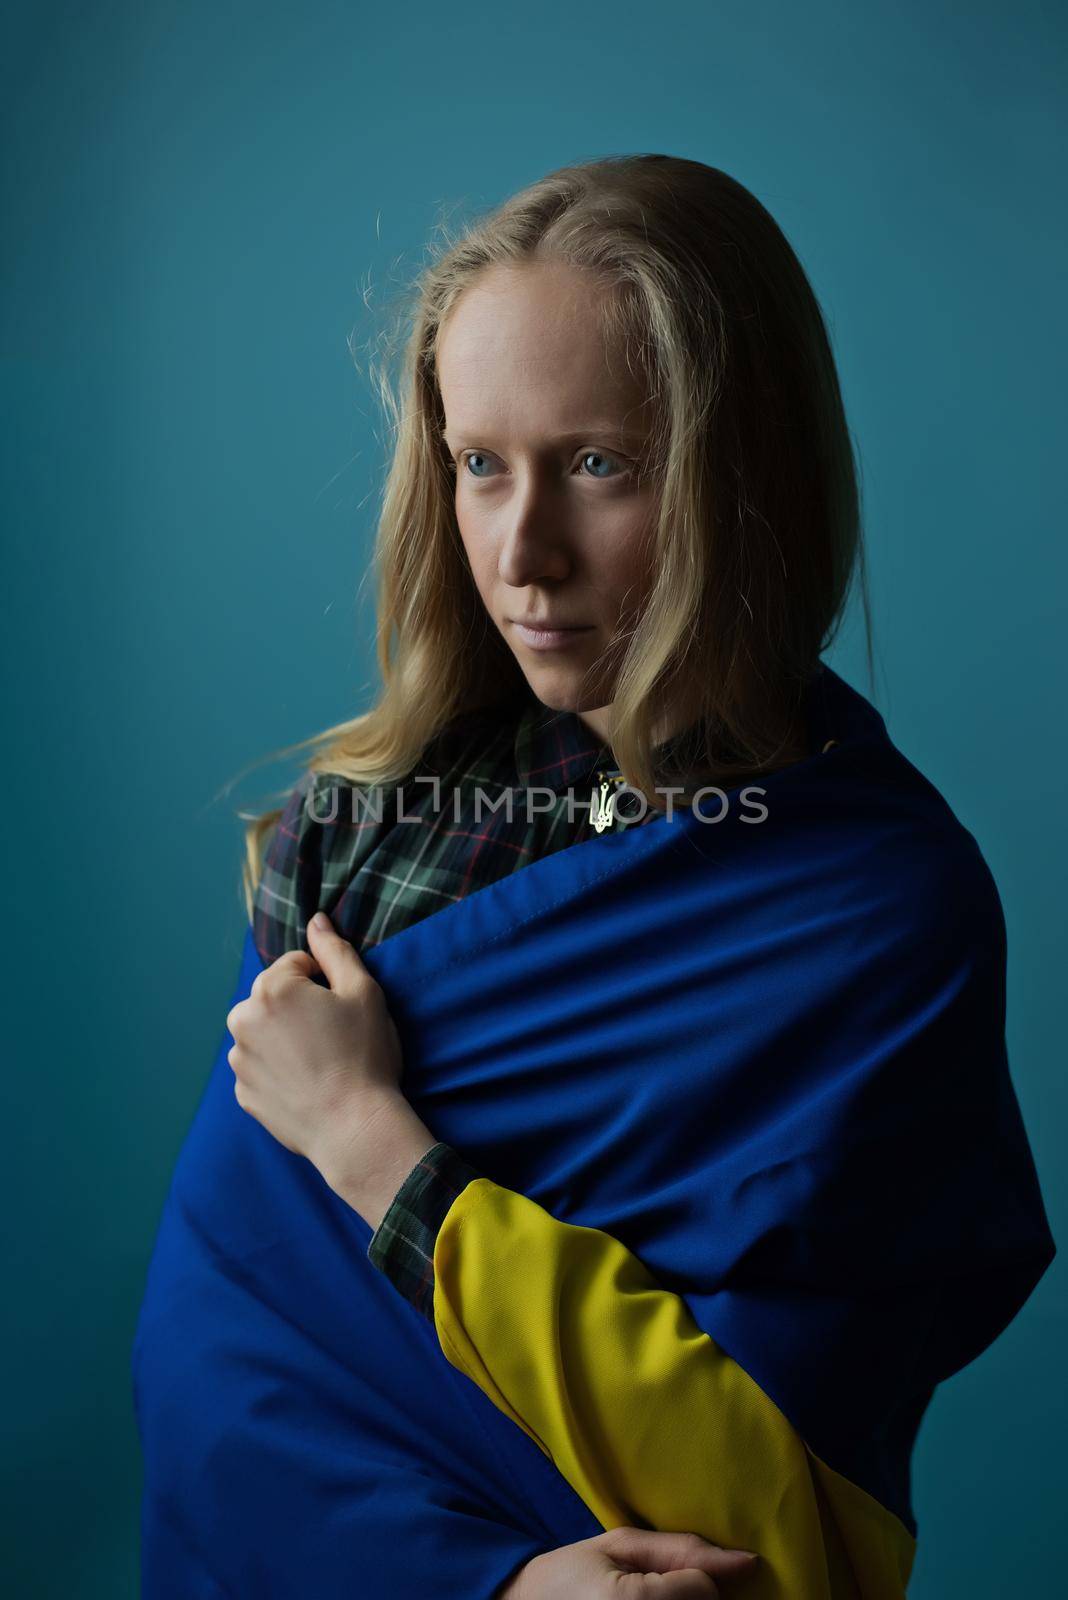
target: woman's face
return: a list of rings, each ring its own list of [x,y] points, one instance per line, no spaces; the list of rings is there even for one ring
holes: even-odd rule
[[[605,290],[590,276],[566,265],[543,263],[487,269],[457,300],[439,336],[437,373],[446,419],[445,442],[455,466],[455,507],[459,530],[478,592],[539,701],[552,708],[577,711],[600,738],[606,738],[619,651],[604,659],[612,638],[639,614],[649,583],[648,541],[656,501],[650,476],[637,474],[650,419],[644,390],[621,358],[608,363],[596,308]],[[524,630],[524,622],[570,630],[546,637]]]

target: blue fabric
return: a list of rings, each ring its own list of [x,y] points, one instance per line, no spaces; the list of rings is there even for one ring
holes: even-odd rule
[[[735,797],[718,824],[689,812],[586,842],[533,863],[362,952],[385,992],[405,1050],[404,1091],[432,1131],[497,1182],[525,1193],[562,1219],[604,1229],[621,1239],[777,1403],[816,1452],[917,1530],[909,1495],[908,1455],[933,1386],[982,1351],[1020,1308],[1055,1253],[1005,1056],[1005,931],[997,890],[975,842],[929,782],[896,750],[870,703],[825,666],[809,692],[813,748],[833,735],[840,745],[762,780],[765,822]],[[226,1035],[178,1161],[151,1262],[134,1349],[135,1400],[144,1449],[143,1566],[145,1600],[283,1597],[484,1600],[530,1555],[599,1532],[601,1527],[536,1445],[443,1357],[433,1329],[365,1258],[371,1230],[318,1176],[235,1104]],[[232,1004],[246,995],[261,965],[249,935]]]

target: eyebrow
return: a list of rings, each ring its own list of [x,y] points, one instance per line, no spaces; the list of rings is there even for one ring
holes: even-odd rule
[[[618,423],[593,422],[585,428],[567,432],[556,436],[549,442],[560,445],[576,445],[587,440],[594,435],[599,435],[618,439],[624,443],[639,445],[645,440],[646,435],[642,432],[632,429],[620,427]],[[455,429],[453,434],[466,433],[477,436],[480,429]],[[442,428],[439,433],[443,441],[448,443],[448,429]]]

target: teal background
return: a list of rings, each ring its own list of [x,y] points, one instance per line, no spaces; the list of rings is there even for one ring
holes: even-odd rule
[[[435,218],[489,205],[557,164],[624,150],[664,150],[720,165],[755,191],[791,238],[826,309],[863,470],[879,669],[874,689],[866,682],[858,615],[828,659],[878,703],[898,744],[941,790],[981,844],[1001,890],[1010,936],[1010,1058],[1056,1237],[1065,1238],[1063,993],[1066,775],[1062,625],[1066,574],[1062,487],[1053,452],[1064,436],[1065,131],[1065,13],[1043,3],[660,4],[410,6],[75,3],[8,7],[2,90],[4,265],[2,347],[6,717],[5,1126],[8,1435],[1,1492],[7,1594],[121,1600],[137,1594],[139,1454],[130,1398],[129,1351],[148,1257],[171,1168],[220,1039],[243,931],[236,808],[275,805],[298,767],[262,757],[368,705],[377,681],[365,571],[383,459],[375,402],[349,351],[375,331],[374,312],[416,267]],[[935,1397],[916,1452],[917,1600],[1050,1594],[1062,1583],[1065,1270],[1062,1254],[1010,1330]]]

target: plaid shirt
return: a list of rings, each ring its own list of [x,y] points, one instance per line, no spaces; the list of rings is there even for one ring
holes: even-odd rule
[[[575,712],[552,710],[533,700],[508,719],[483,711],[457,718],[430,743],[416,772],[399,785],[357,786],[330,773],[305,773],[294,787],[268,845],[253,908],[253,937],[265,965],[290,949],[307,949],[306,923],[319,908],[328,912],[338,932],[358,949],[367,947],[535,860],[604,832],[652,822],[661,815],[650,806],[642,816],[635,796],[625,795],[616,813],[613,788],[623,781],[608,745],[599,743]],[[433,1252],[438,1229],[457,1194],[477,1172],[452,1147],[439,1142],[428,1151],[402,1184],[369,1244],[368,1257],[429,1320],[433,1320]]]

